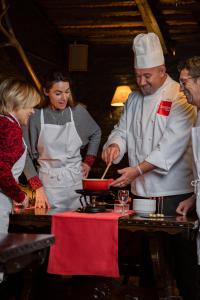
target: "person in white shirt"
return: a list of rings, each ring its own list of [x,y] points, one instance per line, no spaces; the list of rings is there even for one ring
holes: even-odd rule
[[[187,200],[192,202],[196,200],[196,210],[199,220],[200,218],[200,159],[199,161],[200,153],[200,56],[194,56],[183,61],[179,64],[178,69],[180,73],[180,86],[187,99],[188,103],[189,103],[197,107],[197,119],[195,125],[192,129],[192,142],[194,158],[195,165],[194,172],[195,179],[193,182],[196,188],[196,194],[193,195]],[[196,299],[200,299],[200,230],[197,235],[197,255],[198,259],[197,278],[197,292]]]
[[[134,65],[136,80],[140,90],[130,94],[119,122],[109,136],[102,153],[102,158],[107,164],[112,162],[117,163],[121,160],[126,152],[128,152],[129,163],[129,167],[117,171],[121,175],[110,185],[121,188],[131,183],[131,191],[137,198],[142,197],[163,198],[163,213],[166,215],[175,215],[176,211],[184,215],[191,209],[192,203],[189,201],[185,201],[193,191],[191,184],[193,178],[192,167],[192,150],[190,140],[190,132],[195,120],[196,112],[194,107],[188,103],[184,95],[180,90],[179,84],[170,77],[166,72],[166,68],[164,64],[164,58],[159,39],[154,33],[140,34],[134,39],[133,48],[135,55]]]
[[[112,182],[111,186],[123,188],[130,184],[133,197],[138,198],[154,198],[158,200],[162,199],[162,213],[166,216],[174,216],[178,213],[185,216],[193,208],[194,204],[190,196],[193,195],[193,186],[190,184],[193,179],[192,164],[191,130],[196,118],[196,110],[192,105],[188,103],[184,94],[180,91],[180,87],[179,83],[173,80],[166,72],[164,57],[161,45],[158,36],[152,32],[147,34],[140,34],[136,36],[133,42],[135,78],[140,91],[132,92],[129,96],[119,121],[109,136],[102,153],[102,158],[107,164],[120,162],[127,151],[130,165],[125,168],[118,170],[119,177]],[[195,258],[193,245],[183,240],[181,236],[170,237],[177,275],[176,277],[180,293],[184,300],[189,300],[194,299],[194,290],[193,286]]]

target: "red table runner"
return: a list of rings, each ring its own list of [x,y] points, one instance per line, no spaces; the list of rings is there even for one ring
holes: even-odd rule
[[[58,213],[52,217],[52,232],[55,236],[56,240],[55,244],[51,247],[49,259],[48,270],[49,273],[64,275],[94,275],[115,277],[119,277],[118,262],[118,220],[122,215],[118,213],[110,212],[91,214],[87,213],[69,212],[65,212],[63,213]]]

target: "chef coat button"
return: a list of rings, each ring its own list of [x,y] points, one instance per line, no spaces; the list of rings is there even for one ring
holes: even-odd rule
[[[152,139],[152,137],[149,137],[149,141],[153,140]]]
[[[154,123],[154,119],[152,119],[151,122]]]

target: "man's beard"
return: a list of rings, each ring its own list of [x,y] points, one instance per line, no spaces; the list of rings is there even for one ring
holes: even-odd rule
[[[145,96],[152,95],[154,92],[151,86],[148,85],[140,87],[140,89],[143,95]]]

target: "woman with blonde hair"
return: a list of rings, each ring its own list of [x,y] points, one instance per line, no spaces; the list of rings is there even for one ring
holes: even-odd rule
[[[21,126],[27,124],[30,115],[34,113],[33,107],[40,103],[40,95],[32,85],[24,80],[13,78],[7,78],[0,83],[0,232],[5,233],[8,231],[9,217],[13,204],[14,208],[19,206],[25,209],[28,205],[28,196],[19,188],[18,179],[22,172],[23,171],[26,159],[27,149],[23,139],[22,130]]]

